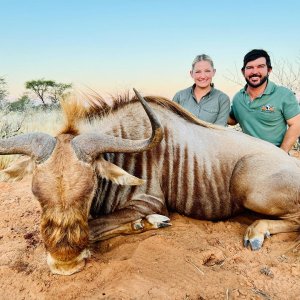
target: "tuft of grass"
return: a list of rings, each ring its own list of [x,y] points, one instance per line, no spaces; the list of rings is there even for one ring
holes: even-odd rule
[[[6,168],[14,161],[15,161],[16,157],[15,155],[2,155],[4,156],[0,156],[0,170],[2,170]]]

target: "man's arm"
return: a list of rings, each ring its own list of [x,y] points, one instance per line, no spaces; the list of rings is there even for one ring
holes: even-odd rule
[[[300,114],[297,115],[287,120],[287,123],[289,127],[283,139],[282,143],[280,147],[282,149],[286,152],[288,153],[291,149],[294,144],[300,135]]]

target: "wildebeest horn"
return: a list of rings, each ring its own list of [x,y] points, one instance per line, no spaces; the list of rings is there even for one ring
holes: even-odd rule
[[[22,154],[30,156],[35,159],[39,163],[45,161],[51,154],[56,144],[56,139],[48,134],[42,133],[27,133],[29,134],[24,134],[0,140],[0,154]]]
[[[154,147],[160,143],[163,137],[163,130],[161,125],[158,119],[150,107],[142,96],[134,89],[133,89],[138,99],[143,106],[149,118],[151,124],[152,130],[152,134],[150,138],[141,140],[130,140],[103,134],[84,134],[77,136],[72,140],[72,144],[77,155],[81,158],[86,160],[90,158],[94,159],[101,153],[108,152],[112,153],[116,152],[123,153],[135,153],[145,151],[150,149]]]

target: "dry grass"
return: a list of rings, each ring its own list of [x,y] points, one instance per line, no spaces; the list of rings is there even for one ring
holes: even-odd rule
[[[1,138],[5,138],[16,135],[25,133],[34,132],[43,132],[47,133],[51,135],[55,135],[62,126],[62,117],[61,112],[57,110],[47,111],[40,111],[30,110],[25,113],[13,112],[8,113],[4,111],[0,112],[0,134]],[[17,155],[0,155],[0,170],[4,169],[8,166],[20,156]]]

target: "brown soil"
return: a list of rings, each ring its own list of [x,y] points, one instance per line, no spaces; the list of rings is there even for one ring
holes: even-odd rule
[[[91,258],[87,262],[85,269],[79,273],[69,276],[52,275],[46,265],[45,252],[39,231],[40,208],[38,201],[34,199],[30,190],[30,177],[19,182],[13,183],[0,183],[0,299],[186,299],[300,299],[300,247],[289,251],[297,238],[298,233],[279,234],[267,239],[262,250],[252,251],[242,246],[242,238],[247,225],[253,221],[254,216],[246,215],[227,221],[213,222],[196,220],[175,214],[171,215],[173,226],[167,228],[136,235],[116,237],[93,246]]]

